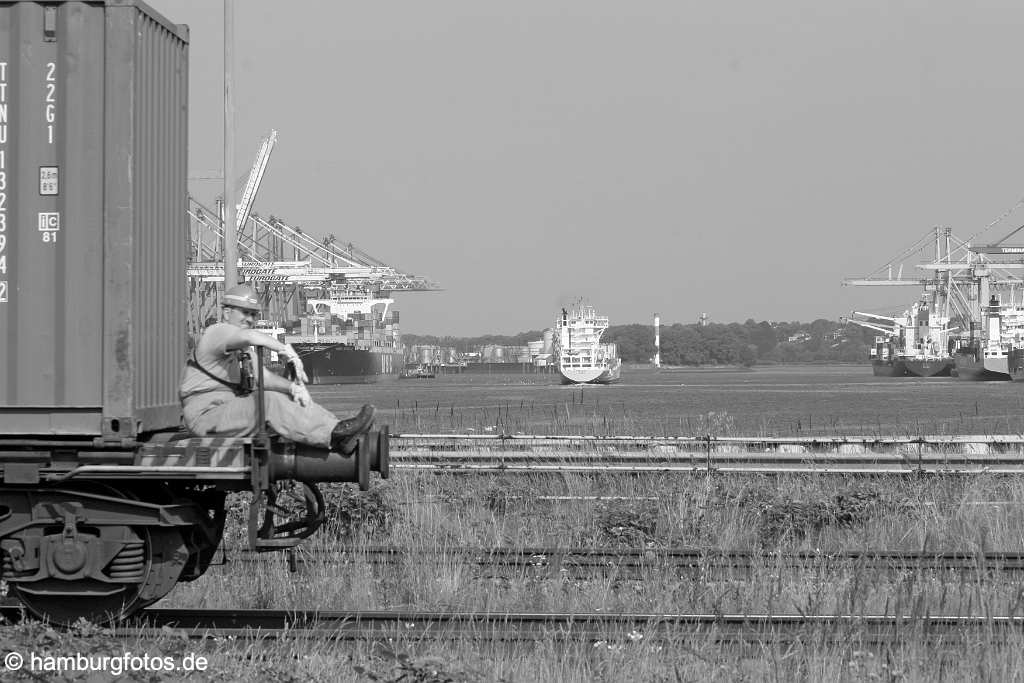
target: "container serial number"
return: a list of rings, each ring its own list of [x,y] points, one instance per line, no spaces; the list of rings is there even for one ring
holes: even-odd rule
[[[44,117],[47,125],[47,132],[48,144],[54,144],[55,132],[56,104],[56,64],[52,62],[47,63],[46,84],[46,91]]]

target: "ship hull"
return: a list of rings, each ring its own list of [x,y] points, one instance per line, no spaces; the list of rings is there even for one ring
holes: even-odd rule
[[[1024,349],[1009,349],[1007,357],[1008,371],[1012,381],[1019,382],[1024,381]]]
[[[311,384],[363,384],[396,379],[404,365],[403,354],[391,352],[381,352],[364,349],[358,349],[345,344],[319,343],[292,343],[300,357]]]
[[[885,361],[876,360],[872,362],[873,375],[879,377],[903,377],[908,375],[907,368],[905,362],[901,360]]]
[[[956,375],[959,379],[971,381],[1010,381],[1011,377],[1007,357],[994,357],[978,359],[974,354],[958,354],[955,358],[955,365]]]
[[[621,363],[617,362],[607,367],[584,367],[560,368],[561,384],[610,384],[616,382],[620,379]]]
[[[919,377],[941,377],[950,376],[955,363],[953,358],[935,358],[931,359],[908,359],[903,361],[908,375]]]

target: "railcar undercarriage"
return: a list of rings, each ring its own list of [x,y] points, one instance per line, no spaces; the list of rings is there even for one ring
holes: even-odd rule
[[[81,617],[100,624],[122,619],[165,596],[179,581],[197,580],[206,571],[221,540],[225,522],[225,498],[228,491],[252,491],[247,531],[251,548],[258,551],[282,550],[295,546],[317,529],[324,519],[324,499],[315,485],[319,482],[352,482],[369,489],[371,471],[388,478],[388,428],[361,433],[355,452],[347,456],[310,447],[263,434],[245,438],[189,438],[179,433],[154,435],[148,442],[109,444],[98,441],[3,437],[0,443],[0,572],[12,593],[36,616],[57,624],[69,624]],[[299,487],[298,514],[278,499],[278,487],[290,481]]]

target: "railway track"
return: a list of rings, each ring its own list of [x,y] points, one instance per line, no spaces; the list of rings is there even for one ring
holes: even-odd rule
[[[757,437],[623,437],[443,434],[399,434],[391,436],[391,466],[401,470],[485,474],[521,472],[528,473],[768,473],[865,474],[1024,474],[1024,436],[934,436],[914,438],[832,437],[779,438]]]
[[[682,548],[606,550],[602,549],[528,548],[415,548],[369,547],[347,552],[299,550],[285,557],[246,553],[231,556],[228,561],[259,562],[265,559],[288,562],[294,571],[300,566],[365,562],[373,566],[424,565],[456,562],[472,569],[479,578],[555,578],[580,580],[609,576],[621,580],[642,580],[658,573],[670,572],[682,576],[717,574],[731,575],[761,571],[807,571],[820,573],[844,569],[872,572],[954,572],[974,575],[1016,573],[1024,572],[1024,552],[965,553],[959,552],[908,552],[879,550],[781,553],[760,551]]]
[[[472,639],[492,641],[585,641],[631,643],[695,641],[703,643],[813,640],[821,642],[889,643],[903,639],[941,639],[945,642],[961,639],[968,642],[1008,640],[1017,644],[1024,635],[1024,617],[1007,616],[985,617],[943,616],[898,617],[883,615],[775,615],[653,614],[436,612],[404,611],[189,610],[148,608],[138,618],[113,630],[113,636],[148,637],[174,629],[193,638],[224,637],[273,638],[281,635],[322,637],[334,640],[373,640]],[[4,606],[0,613],[8,622],[22,619],[20,609]]]

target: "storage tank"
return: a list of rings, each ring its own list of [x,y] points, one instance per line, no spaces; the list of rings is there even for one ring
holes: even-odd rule
[[[553,342],[554,334],[552,328],[546,328],[543,333],[543,340],[542,353],[547,354],[553,353]]]
[[[424,345],[419,348],[419,363],[426,365],[431,365],[435,364],[436,351],[437,347]]]
[[[0,434],[84,435],[115,440],[179,425],[178,383],[186,351],[186,257],[188,28],[171,23],[141,2],[110,0],[90,2],[12,2],[0,4],[0,179],[0,298]]]

